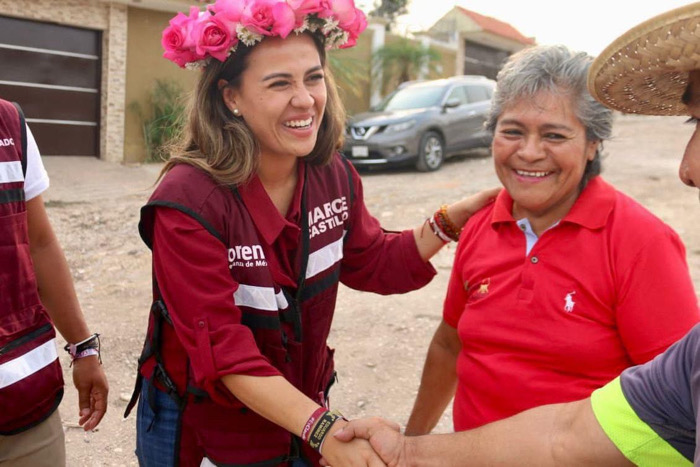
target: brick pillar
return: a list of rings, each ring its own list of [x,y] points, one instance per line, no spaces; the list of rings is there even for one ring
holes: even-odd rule
[[[111,162],[122,162],[124,157],[126,78],[127,32],[128,20],[127,5],[110,3],[109,10],[108,27],[104,34],[103,43],[104,47],[102,89],[103,98],[101,134],[101,158]]]

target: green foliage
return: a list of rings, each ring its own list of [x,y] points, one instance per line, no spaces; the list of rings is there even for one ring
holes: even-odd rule
[[[327,57],[329,65],[337,82],[339,88],[358,99],[363,98],[363,87],[368,83],[369,79],[368,67],[366,62],[353,57],[343,56],[342,51],[333,50],[328,53]],[[344,98],[350,97],[348,96],[341,96]]]
[[[398,37],[387,43],[373,54],[373,69],[374,79],[378,79],[378,74],[382,74],[382,90],[394,89],[400,83],[418,78],[422,69],[430,73],[436,72],[441,58],[440,53],[415,41],[402,37]]]
[[[138,115],[141,121],[148,162],[167,160],[169,156],[167,148],[169,143],[179,134],[184,123],[185,106],[184,101],[184,91],[175,81],[162,79],[155,82],[148,99],[145,110],[139,102],[132,102],[129,107]]]
[[[387,30],[390,30],[395,23],[396,17],[407,13],[408,0],[380,0],[379,3],[375,3],[375,7],[369,14],[370,16],[383,18],[388,21]]]

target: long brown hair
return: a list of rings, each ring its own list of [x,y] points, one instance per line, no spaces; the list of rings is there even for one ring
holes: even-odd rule
[[[245,182],[257,171],[259,162],[259,144],[243,119],[234,117],[225,104],[218,83],[220,79],[227,80],[230,86],[239,86],[242,74],[248,66],[248,56],[255,46],[248,47],[240,42],[237,49],[224,63],[212,60],[203,71],[191,97],[188,107],[188,119],[181,134],[170,150],[170,158],[161,171],[160,178],[177,164],[186,163],[204,170],[220,183],[228,185],[237,185]],[[318,51],[324,70],[327,98],[325,110],[314,149],[305,158],[310,164],[321,165],[328,163],[338,149],[342,146],[345,120],[345,110],[338,94],[334,78],[327,64],[323,36],[317,33],[305,33],[311,36]]]

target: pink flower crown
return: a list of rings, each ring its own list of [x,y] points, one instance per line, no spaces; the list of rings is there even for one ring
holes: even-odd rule
[[[314,32],[319,31],[324,35],[326,48],[346,48],[354,46],[359,35],[368,26],[365,14],[354,6],[353,0],[218,0],[203,11],[195,6],[191,6],[189,16],[181,13],[169,21],[170,26],[163,31],[162,42],[165,57],[183,68],[196,69],[204,67],[213,59],[223,62],[234,52],[240,42],[248,46],[254,45],[267,36],[278,36],[285,39],[292,32],[299,34],[307,31]]]

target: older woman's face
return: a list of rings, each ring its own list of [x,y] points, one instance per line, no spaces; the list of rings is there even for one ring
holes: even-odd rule
[[[700,188],[700,124],[698,123],[700,120],[700,69],[690,73],[690,100],[688,104],[688,108],[691,116],[693,118],[692,122],[695,126],[695,130],[686,148],[679,170],[679,175],[682,181],[687,185]]]
[[[530,98],[523,99],[506,108],[497,121],[492,147],[496,172],[501,182],[514,200],[513,214],[516,219],[527,217],[532,221],[537,219],[547,227],[566,215],[579,195],[579,186],[587,162],[594,159],[598,142],[587,142],[585,128],[574,113],[573,104],[564,92],[557,94],[543,91]]]
[[[226,87],[223,91],[224,100],[229,110],[237,109],[259,144],[262,158],[301,157],[308,155],[314,148],[326,103],[326,89],[320,57],[312,38],[305,34],[297,35],[292,34],[285,39],[274,37],[265,38],[250,53],[246,70],[242,73],[240,85],[237,89]]]

